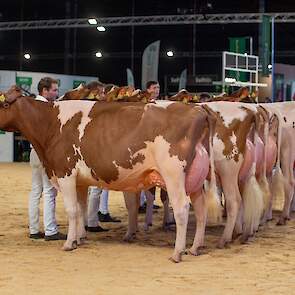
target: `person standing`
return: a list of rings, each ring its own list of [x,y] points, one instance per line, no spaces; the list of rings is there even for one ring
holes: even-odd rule
[[[122,221],[116,218],[117,217],[112,217],[109,212],[108,206],[108,202],[109,192],[108,190],[101,189],[95,186],[90,186],[88,194],[88,211],[86,223],[86,230],[90,232],[103,232],[108,230],[103,228],[99,224],[99,222],[112,222],[117,223]]]
[[[160,207],[156,205],[154,205],[155,195],[155,188],[153,188],[149,190],[144,192],[141,192],[140,201],[139,213],[145,213],[146,211],[146,207],[148,206],[152,206],[154,210],[155,209],[159,209]],[[159,97],[160,91],[160,87],[159,82],[155,81],[148,81],[146,84],[146,91],[151,94],[150,101],[151,102],[155,102]],[[152,221],[151,210],[148,210],[148,214],[147,219],[150,225]]]
[[[47,241],[58,240],[66,240],[66,235],[59,232],[55,216],[56,200],[57,191],[56,190],[51,183],[40,160],[39,159],[37,154],[33,147],[32,148],[30,154],[30,165],[32,169],[32,189],[29,198],[29,222],[30,238],[35,239],[39,239],[43,238]],[[58,95],[58,82],[50,77],[43,77],[38,84],[38,90],[39,94],[35,99],[46,103],[54,101]],[[43,199],[44,208],[43,212],[44,226],[44,233],[39,231],[39,207],[42,194],[43,193]]]

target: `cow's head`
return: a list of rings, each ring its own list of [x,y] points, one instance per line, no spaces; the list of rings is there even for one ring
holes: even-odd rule
[[[22,92],[22,91],[18,86],[14,85],[6,92],[0,92],[0,129],[7,131],[18,131],[15,124],[17,117],[15,110],[14,105],[17,101],[23,97]]]
[[[119,92],[121,89],[122,88],[114,85],[110,90],[106,92],[105,99],[108,102],[114,101],[117,97]]]
[[[104,92],[103,84],[97,81],[93,81],[86,85],[85,84],[81,84],[76,88],[65,93],[66,94],[59,99],[60,100],[73,100],[90,99],[99,100],[103,98]]]
[[[241,87],[241,88],[231,94],[229,97],[233,98],[232,101],[237,101],[237,102],[249,97],[250,96],[249,93],[249,89],[246,87]]]
[[[193,99],[193,95],[186,90],[187,89],[183,89],[181,90],[176,94],[175,95],[170,97],[169,100],[176,101],[180,101],[186,103],[191,102]]]
[[[125,87],[120,87],[120,89],[117,96],[118,99],[125,97],[130,97],[134,91],[135,90],[134,87],[130,86],[123,86]]]

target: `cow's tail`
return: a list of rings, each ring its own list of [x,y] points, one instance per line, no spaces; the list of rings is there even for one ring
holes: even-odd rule
[[[255,172],[255,163],[251,166],[251,171],[250,175],[245,183],[243,191],[243,195],[244,217],[243,232],[243,236],[246,240],[249,236],[253,235],[258,228],[263,211],[263,194],[261,189],[256,179]]]
[[[222,217],[221,198],[218,193],[216,180],[215,169],[214,156],[213,143],[213,139],[215,132],[216,118],[212,116],[212,112],[206,105],[202,106],[205,108],[208,114],[209,132],[209,150],[210,172],[210,181],[208,186],[206,190],[206,196],[205,201],[206,199],[207,212],[207,216],[208,222],[213,223],[218,223],[221,221]]]
[[[277,155],[276,166],[273,172],[272,179],[272,187],[273,201],[276,205],[281,207],[284,201],[285,196],[284,185],[284,179],[283,174],[281,168],[281,147],[282,127],[282,122],[280,114],[276,112],[275,115],[276,116],[278,120],[277,141]]]
[[[244,213],[243,236],[243,240],[247,240],[249,236],[254,235],[257,230],[259,226],[263,211],[264,204],[263,203],[263,193],[257,181],[256,176],[256,161],[254,161],[250,170],[249,176],[245,182],[242,196],[243,200]],[[259,117],[255,116],[254,139],[254,146],[256,145],[258,137],[257,129],[258,125],[257,118]]]
[[[267,112],[262,107],[261,109],[262,113],[263,127],[264,125],[263,136],[264,136],[263,140],[264,144],[263,163],[263,168],[262,175],[259,177],[258,182],[261,190],[263,194],[264,212],[267,211],[270,205],[271,195],[269,183],[267,179],[266,173],[267,159],[267,153],[269,141],[268,139],[269,135],[269,117]]]

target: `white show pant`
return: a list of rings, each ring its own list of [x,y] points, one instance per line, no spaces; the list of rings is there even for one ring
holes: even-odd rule
[[[99,221],[98,218],[99,205],[100,195],[102,190],[99,188],[94,186],[90,186],[88,192],[88,216],[87,221],[86,223],[88,227],[94,227],[98,226]]]
[[[37,154],[33,148],[30,155],[30,164],[32,168],[32,188],[29,199],[29,226],[31,234],[35,234],[39,232],[39,210],[40,200],[43,192],[43,197],[44,211],[43,209],[44,225],[45,235],[49,236],[57,233],[58,229],[55,216],[55,201],[57,193],[56,189],[52,185],[48,178],[42,165],[39,160]]]
[[[140,198],[140,205],[141,207],[144,206],[145,201],[146,203],[146,198],[145,191],[141,191]]]
[[[105,214],[109,213],[108,204],[109,191],[107,190],[102,190],[102,192],[100,198],[99,211],[103,214]]]
[[[105,214],[109,213],[108,206],[108,195],[109,191],[107,190],[103,190],[99,188],[94,186],[90,186],[89,188],[88,197],[88,214],[87,225],[90,227],[95,227],[97,226],[99,222],[98,217],[98,211],[99,211],[104,214]]]

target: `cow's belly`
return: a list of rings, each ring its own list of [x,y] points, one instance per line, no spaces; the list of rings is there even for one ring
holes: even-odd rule
[[[131,169],[120,169],[118,180],[107,183],[100,179],[96,179],[91,172],[91,167],[87,167],[84,161],[80,161],[76,167],[77,173],[77,185],[92,185],[111,190],[122,191],[137,192],[141,190],[145,190],[155,186],[158,186],[166,189],[165,183],[156,166],[149,162],[136,165]],[[185,177],[185,187],[187,194],[197,192],[202,186],[209,172],[209,159],[207,151],[202,144],[197,144],[195,148],[196,154],[194,159]]]
[[[144,163],[135,165],[132,169],[120,169],[119,176],[116,181],[112,181],[108,183],[99,177],[95,177],[94,175],[100,175],[99,171],[95,171],[91,169],[93,167],[88,167],[84,161],[79,161],[75,167],[77,175],[77,185],[84,186],[97,186],[106,189],[120,191],[124,191],[137,192],[143,189],[147,189],[153,186],[150,179],[150,174],[157,173],[153,167],[148,162],[148,165]],[[159,181],[156,182],[159,183]]]
[[[252,142],[248,139],[247,139],[246,143],[246,147],[244,156],[244,160],[241,167],[239,174],[239,181],[244,181],[248,176],[253,163],[254,163],[255,157],[255,148]]]

